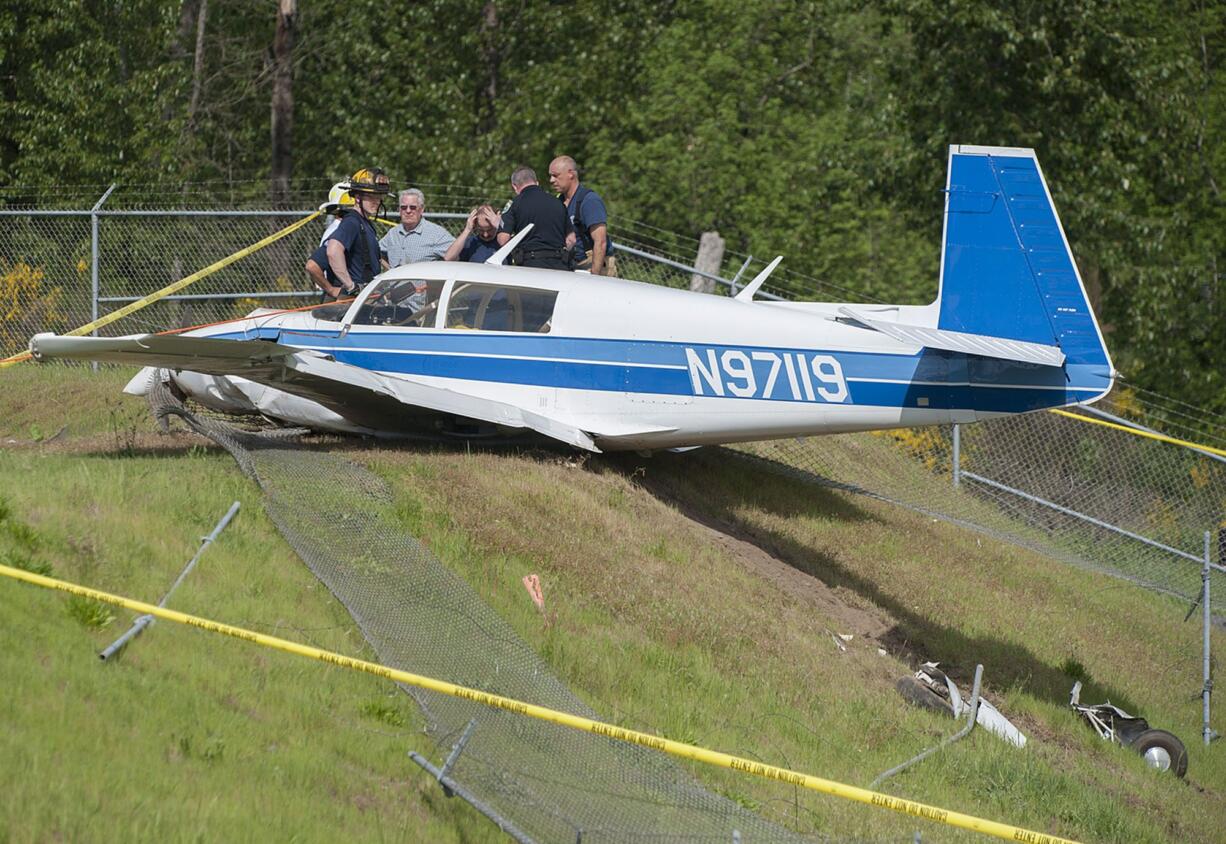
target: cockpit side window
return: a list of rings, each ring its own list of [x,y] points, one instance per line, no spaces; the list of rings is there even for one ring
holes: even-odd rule
[[[460,280],[455,283],[450,297],[445,324],[449,328],[541,333],[549,333],[557,295],[555,291],[482,284]]]
[[[385,279],[373,290],[358,310],[353,320],[353,325],[370,325],[404,327],[433,327],[438,305],[445,282],[440,280],[404,279]]]
[[[328,304],[313,308],[309,312],[314,319],[325,322],[334,322],[338,323],[342,321],[352,302],[349,298],[345,300]]]

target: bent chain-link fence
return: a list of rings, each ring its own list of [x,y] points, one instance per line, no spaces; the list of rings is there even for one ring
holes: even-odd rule
[[[393,522],[391,493],[383,481],[364,468],[337,455],[309,449],[284,436],[263,436],[184,408],[163,383],[151,392],[150,402],[159,418],[177,417],[227,450],[264,491],[267,511],[286,540],[348,611],[384,664],[589,718],[600,717],[562,682],[526,642],[458,575]],[[476,725],[450,770],[451,777],[532,840],[556,842],[653,842],[812,841],[768,822],[732,800],[708,790],[671,758],[649,749],[417,688],[403,687],[426,712],[428,733],[444,747],[456,741],[471,722]]]

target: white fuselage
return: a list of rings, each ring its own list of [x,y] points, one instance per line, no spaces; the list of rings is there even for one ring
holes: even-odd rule
[[[424,384],[515,406],[588,431],[602,449],[650,449],[971,420],[1091,399],[1097,391],[1071,386],[1060,370],[924,349],[837,318],[839,305],[752,302],[585,274],[476,264],[432,262],[399,267],[383,275],[349,306],[334,305],[296,312],[258,312],[245,319],[193,331],[192,336],[270,340],[379,373],[388,389],[411,405],[410,384]],[[179,376],[185,389],[219,407],[231,400],[292,423],[333,430],[369,430],[320,405],[230,376]],[[413,278],[437,291],[433,310],[421,326],[399,325],[401,314],[381,305],[381,290]],[[879,320],[932,325],[936,306],[858,307]],[[553,298],[548,319],[535,330],[525,330],[529,296]],[[486,325],[501,306],[500,324],[491,331],[472,314],[486,314]],[[457,312],[461,298],[468,303],[467,318]]]

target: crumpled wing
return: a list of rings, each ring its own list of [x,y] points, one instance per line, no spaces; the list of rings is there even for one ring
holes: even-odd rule
[[[499,401],[379,373],[335,361],[329,355],[258,340],[239,341],[177,335],[133,335],[114,338],[70,337],[42,334],[31,339],[30,350],[36,360],[73,359],[141,365],[244,378],[317,402],[359,425],[380,431],[408,431],[444,413],[512,428],[526,428],[574,446],[599,453],[590,434],[564,421]]]

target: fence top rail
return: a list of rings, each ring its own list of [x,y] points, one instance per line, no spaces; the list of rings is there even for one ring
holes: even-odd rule
[[[296,210],[274,209],[117,209],[104,210],[83,209],[0,209],[0,216],[11,217],[183,217],[300,217],[315,213],[316,209],[300,209]],[[468,214],[456,212],[426,212],[425,216],[429,218],[446,219],[466,219]]]
[[[1133,429],[1161,437],[1168,436],[1154,429],[1111,413],[1091,405],[1080,405],[1077,409]],[[1186,446],[1218,462],[1226,463],[1226,455],[1215,453],[1211,447],[1188,442]]]
[[[108,210],[81,209],[65,210],[32,209],[0,209],[0,217],[79,217],[83,218],[106,217],[120,218],[185,217],[193,218],[206,217],[284,217],[297,218],[316,213],[314,209],[291,210],[279,209],[219,209],[215,210],[187,209],[152,209]],[[615,246],[616,251],[642,258],[715,281],[735,291],[735,282],[678,261],[635,248],[620,241]],[[457,220],[466,219],[468,214],[459,212],[427,212],[423,215],[428,218]],[[780,301],[785,301],[782,297],[759,290],[758,298]],[[397,225],[399,221],[383,218],[376,218],[385,225]]]

